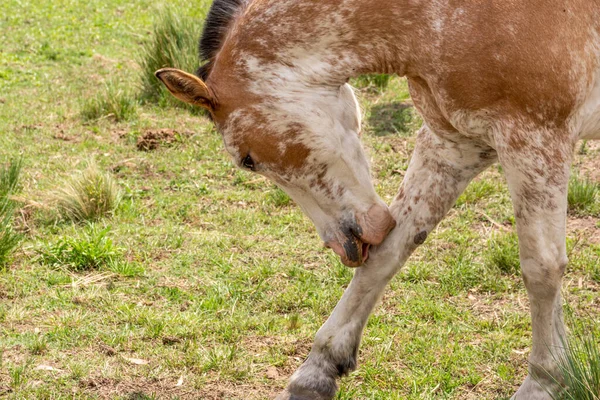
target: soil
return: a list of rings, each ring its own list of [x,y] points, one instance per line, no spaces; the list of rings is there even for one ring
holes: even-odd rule
[[[148,130],[138,137],[137,144],[137,149],[141,151],[152,151],[157,149],[162,146],[170,146],[179,140],[182,136],[186,136],[186,134],[183,134],[171,129],[162,129],[158,130]]]

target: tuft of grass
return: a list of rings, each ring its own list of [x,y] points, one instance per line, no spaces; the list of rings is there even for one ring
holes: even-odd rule
[[[47,341],[45,337],[41,335],[35,335],[27,345],[28,350],[29,350],[32,355],[40,355],[45,353],[48,347],[48,345]]]
[[[388,86],[392,76],[387,74],[366,74],[353,79],[351,83],[355,87],[361,89],[365,89],[372,92],[379,93],[383,92]]]
[[[148,395],[142,392],[136,392],[129,394],[126,398],[126,400],[156,400],[159,398],[154,395],[155,394]]]
[[[595,328],[587,329],[585,335],[581,332],[570,337],[570,339],[562,338],[562,347],[566,350],[558,354],[554,354],[554,356],[564,380],[563,385],[560,385],[560,392],[553,390],[548,390],[554,400],[600,400],[600,349],[599,347],[600,339]]]
[[[8,165],[0,169],[0,200],[7,199],[9,195],[14,193],[18,190],[19,180],[20,175],[22,168],[22,159],[16,159],[11,161],[10,161]]]
[[[600,208],[598,198],[600,195],[600,185],[586,179],[581,178],[577,175],[573,175],[569,181],[568,194],[568,203],[569,211],[579,214],[593,215],[600,212]]]
[[[597,282],[600,282],[600,264],[596,264],[596,265],[592,267],[591,276],[591,278]]]
[[[121,196],[119,189],[112,177],[107,173],[100,171],[96,164],[89,161],[87,167],[82,171],[75,174],[71,178],[64,182],[63,187],[54,193],[53,195],[57,210],[61,218],[75,222],[94,221],[112,214],[118,205]]]
[[[17,389],[22,386],[27,382],[27,378],[26,374],[31,365],[31,361],[27,360],[26,362],[21,365],[12,367],[13,368],[8,368],[9,375],[11,380],[10,385],[13,389]]]
[[[61,238],[56,242],[52,244],[46,244],[44,248],[38,251],[40,255],[42,263],[55,266],[64,266],[71,270],[78,271],[85,271],[97,269],[108,266],[110,268],[119,262],[122,255],[122,250],[114,245],[113,241],[108,237],[109,227],[101,229],[92,224],[84,232],[73,236],[66,236]]]
[[[13,229],[13,218],[15,206],[10,197],[18,188],[19,178],[22,166],[22,161],[19,159],[11,161],[6,167],[0,169],[0,268],[4,268],[11,253],[21,240],[21,236]]]
[[[162,104],[160,105],[171,104],[171,95],[167,93],[162,84],[154,75],[157,70],[166,67],[178,68],[187,71],[195,71],[199,65],[197,54],[197,46],[202,30],[202,22],[192,18],[178,14],[167,8],[162,8],[157,11],[154,25],[149,39],[143,42],[137,58],[141,68],[142,100]]]
[[[21,235],[16,232],[15,231],[12,224],[13,219],[14,207],[10,201],[6,200],[0,200],[0,269],[5,266],[9,256],[21,240]]]
[[[486,259],[488,267],[496,268],[505,274],[518,274],[520,270],[519,247],[517,233],[508,233],[495,235],[488,241],[488,250],[486,254]]]
[[[83,103],[81,110],[80,115],[84,121],[94,121],[105,118],[118,122],[130,120],[134,118],[137,114],[137,102],[127,87],[119,85],[113,81],[104,84],[104,89],[91,98],[87,98]]]

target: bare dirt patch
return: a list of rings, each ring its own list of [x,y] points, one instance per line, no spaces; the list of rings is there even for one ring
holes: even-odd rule
[[[134,380],[125,380],[121,381],[104,377],[92,377],[84,379],[80,383],[84,392],[88,394],[92,394],[102,399],[113,399],[119,396],[123,396],[128,399],[143,399],[150,395],[160,399],[170,399],[174,398],[183,399],[196,399],[200,398],[196,392],[191,389],[183,387],[178,387],[176,382],[168,380],[159,380],[155,381],[142,378]]]
[[[196,395],[195,399],[212,400],[223,400],[227,399],[244,400],[261,400],[274,398],[283,388],[275,389],[266,384],[262,386],[247,384],[229,384],[225,385],[222,383],[209,383]]]
[[[600,184],[600,141],[590,141],[586,143],[586,150],[585,154],[577,154],[574,166],[577,171],[578,170],[580,175]]]
[[[145,399],[149,397],[161,399],[206,400],[262,400],[274,397],[281,389],[268,384],[263,385],[210,382],[202,385],[201,389],[186,388],[184,382],[182,386],[176,386],[182,382],[167,379],[155,380],[143,378],[129,379],[122,381],[105,377],[90,377],[81,381],[80,386],[84,393],[104,399],[113,399],[117,397],[123,397],[127,399]]]
[[[169,129],[161,129],[157,130],[148,130],[138,137],[137,144],[137,149],[141,151],[150,151],[158,149],[160,147],[164,146],[168,147],[181,140],[182,137],[185,137],[191,135],[188,133],[184,133]]]
[[[589,217],[573,218],[569,218],[567,224],[567,231],[569,236],[574,236],[584,238],[589,242],[596,244],[600,244],[600,228],[598,225],[598,219],[594,217],[588,216]]]

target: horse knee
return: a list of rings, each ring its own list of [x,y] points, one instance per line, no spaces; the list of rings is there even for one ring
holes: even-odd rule
[[[534,290],[538,288],[555,291],[559,290],[560,286],[566,267],[568,263],[568,259],[566,255],[551,256],[541,253],[531,258],[521,257],[521,268],[524,281],[527,288]]]

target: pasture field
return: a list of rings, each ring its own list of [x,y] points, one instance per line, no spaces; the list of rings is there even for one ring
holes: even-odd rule
[[[141,71],[136,58],[164,4],[145,0],[38,0],[3,0],[0,18],[0,165],[20,156],[23,164],[20,189],[10,197],[18,205],[13,224],[23,239],[0,271],[0,399],[268,399],[280,391],[308,353],[314,335],[340,298],[352,275],[320,241],[311,223],[286,195],[265,179],[234,168],[223,148],[220,137],[204,115],[165,101],[140,103]],[[520,277],[512,209],[500,167],[494,166],[471,184],[444,221],[397,276],[367,326],[359,358],[360,369],[342,380],[338,399],[504,399],[513,394],[526,375],[531,330],[526,293]],[[600,146],[592,142],[578,146],[569,222],[568,244],[570,261],[564,284],[571,330],[586,334],[600,322],[600,225],[599,220]],[[405,80],[395,77],[379,88],[377,78],[354,80],[364,111],[364,143],[370,155],[377,191],[389,204],[402,180],[420,121],[411,105]],[[113,215],[91,223],[70,223],[56,218],[55,194],[70,177],[90,164],[113,176],[122,197]],[[173,12],[202,22],[210,1],[167,3]],[[114,100],[112,108],[103,107],[102,99]]]

